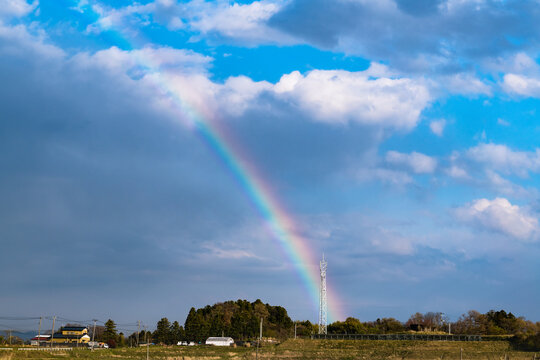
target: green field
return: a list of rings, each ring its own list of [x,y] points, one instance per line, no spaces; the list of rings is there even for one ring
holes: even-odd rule
[[[262,347],[259,351],[258,358],[263,359],[412,359],[460,359],[461,348],[463,360],[474,359],[492,360],[517,359],[523,359],[532,360],[536,354],[529,352],[520,352],[512,350],[507,341],[471,342],[417,341],[364,341],[342,340],[289,340],[279,345],[270,345]],[[188,360],[201,359],[213,360],[226,359],[256,359],[256,350],[252,348],[225,348],[201,346],[187,347],[178,347],[150,346],[149,351],[150,359]],[[54,358],[73,359],[146,359],[146,348],[99,349],[94,352],[84,349],[63,352],[21,351],[15,348],[10,351],[0,350],[0,359],[47,359]]]

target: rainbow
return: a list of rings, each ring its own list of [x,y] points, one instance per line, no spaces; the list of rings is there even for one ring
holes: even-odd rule
[[[260,174],[254,163],[249,161],[247,156],[223,127],[223,122],[216,121],[218,116],[201,107],[198,108],[180,95],[165,76],[161,76],[158,66],[149,59],[137,56],[136,61],[150,73],[156,75],[151,77],[155,86],[170,97],[181,111],[183,116],[189,119],[205,141],[229,169],[248,197],[265,220],[275,239],[294,267],[310,296],[314,309],[319,309],[319,284],[320,280],[317,257],[313,252],[308,240],[300,236],[293,218],[286,210],[284,206],[273,192],[271,187]],[[331,287],[327,289],[328,299],[328,321],[345,319],[340,310],[342,306]],[[108,27],[100,29],[112,33],[115,39],[130,50],[138,49],[124,32],[120,29],[113,29]],[[79,9],[88,15],[99,20],[100,16],[90,5],[79,3]],[[93,24],[101,25],[98,20]]]

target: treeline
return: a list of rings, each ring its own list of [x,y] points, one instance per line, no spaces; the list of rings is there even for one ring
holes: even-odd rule
[[[135,345],[148,342],[167,344],[175,344],[181,341],[191,341],[203,343],[210,336],[229,336],[236,340],[253,340],[259,337],[260,318],[263,318],[263,337],[285,339],[293,336],[295,323],[290,319],[285,308],[266,304],[259,300],[252,302],[245,300],[238,300],[219,303],[199,309],[191,308],[183,326],[177,321],[171,322],[166,318],[159,319],[155,331],[134,332],[126,338],[123,333],[118,333],[114,321],[108,320],[104,326],[96,329],[96,340],[108,342],[110,346]],[[535,323],[502,310],[498,311],[492,310],[483,314],[477,311],[471,310],[452,323],[441,312],[414,313],[405,323],[393,318],[385,318],[363,322],[351,316],[344,321],[337,321],[328,325],[328,334],[381,334],[400,333],[412,331],[435,332],[449,332],[453,334],[496,335],[513,335],[511,342],[517,348],[529,350],[540,350],[540,322]],[[296,336],[305,337],[318,333],[318,326],[308,321],[296,321]]]
[[[328,326],[328,332],[334,334],[373,334],[396,333],[404,332],[413,330],[417,331],[438,332],[450,332],[454,334],[497,335],[532,335],[540,332],[540,322],[535,323],[524,318],[516,316],[503,310],[498,311],[492,310],[484,314],[477,311],[471,310],[467,314],[463,314],[456,322],[451,322],[441,312],[415,313],[404,323],[392,318],[384,318],[374,321],[362,322],[356,318],[350,317],[343,321],[336,321]]]
[[[264,303],[259,299],[253,302],[245,300],[229,301],[197,309],[192,307],[182,327],[177,320],[172,323],[166,318],[159,319],[154,332],[146,331],[134,332],[126,338],[123,333],[118,333],[114,321],[109,319],[104,326],[96,328],[96,340],[107,342],[111,347],[120,346],[127,346],[150,342],[170,345],[176,344],[180,341],[191,341],[204,343],[207,338],[213,336],[229,336],[236,340],[253,340],[258,338],[261,317],[263,321],[263,337],[268,337],[284,339],[292,335],[293,331],[293,322],[288,315],[286,309],[280,306],[274,306]],[[313,326],[309,321],[297,322],[297,334],[302,335],[310,335],[313,331]]]

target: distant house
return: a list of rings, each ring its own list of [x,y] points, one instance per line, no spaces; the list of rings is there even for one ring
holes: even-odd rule
[[[54,343],[89,343],[90,339],[87,328],[83,326],[67,326],[62,328],[59,332],[54,333],[51,340],[47,340],[50,342],[51,341]]]
[[[32,346],[37,346],[44,342],[48,342],[51,336],[52,335],[37,335],[29,341]]]
[[[234,344],[234,340],[230,337],[210,337],[205,341],[206,345],[221,346],[230,346]]]

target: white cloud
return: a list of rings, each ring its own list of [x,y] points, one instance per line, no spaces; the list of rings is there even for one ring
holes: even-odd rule
[[[189,26],[193,30],[206,34],[214,32],[219,34],[225,37],[246,40],[250,40],[267,41],[273,37],[278,38],[278,31],[272,29],[266,26],[266,22],[269,18],[280,10],[283,5],[284,1],[255,1],[249,4],[242,4],[219,1],[214,3],[210,2],[202,2],[194,1],[190,2],[188,7],[190,14]],[[280,41],[283,41],[286,35],[279,33]]]
[[[437,166],[437,160],[429,156],[417,152],[413,152],[409,154],[402,153],[394,151],[388,151],[385,158],[388,163],[396,165],[404,165],[415,173],[419,174],[428,173],[433,173]]]
[[[229,113],[233,115],[239,115],[244,112],[254,99],[264,91],[272,89],[272,84],[265,81],[256,82],[245,76],[239,76],[237,77],[231,77],[227,79],[223,86],[220,86],[218,95],[221,106]]]
[[[492,58],[487,59],[482,62],[484,68],[489,71],[495,73],[501,73],[534,74],[538,73],[538,65],[535,60],[525,53],[521,52],[516,54],[512,54],[511,56]]]
[[[460,73],[450,76],[442,77],[438,79],[438,86],[442,85],[446,89],[452,93],[466,95],[470,96],[479,95],[491,95],[492,91],[490,86],[472,74],[464,73]]]
[[[455,165],[451,165],[446,171],[446,173],[450,176],[454,178],[463,179],[469,178],[469,176],[466,171],[462,168],[458,166]]]
[[[373,246],[375,251],[386,253],[401,255],[409,255],[414,253],[414,248],[412,240],[402,235],[395,231],[390,230],[382,227],[378,227],[377,230],[378,230],[370,240],[370,244]]]
[[[218,35],[222,37],[255,44],[272,42],[287,43],[293,42],[291,37],[266,25],[267,20],[280,10],[287,1],[281,0],[267,0],[255,1],[248,4],[241,4],[222,0],[209,2],[205,1],[194,0],[183,3],[169,0],[157,0],[143,5],[139,4],[129,5],[122,8],[108,8],[95,4],[92,9],[101,16],[96,22],[88,27],[88,31],[97,32],[115,27],[125,30],[131,29],[136,32],[134,25],[139,26],[149,26],[152,20],[166,25],[169,30],[189,29],[190,31],[204,35]]]
[[[489,169],[485,171],[485,177],[489,185],[495,188],[497,192],[510,196],[522,198],[527,199],[538,196],[538,191],[534,188],[526,189],[519,185],[514,183],[509,180],[504,178],[497,173]]]
[[[474,225],[480,228],[504,234],[520,240],[536,240],[538,232],[538,219],[524,209],[512,204],[505,198],[495,198],[494,200],[482,199],[478,199],[456,210],[456,215],[460,220]]]
[[[213,59],[190,50],[178,49],[167,47],[148,47],[130,51],[122,50],[116,47],[112,47],[108,49],[99,51],[93,54],[83,53],[78,54],[74,57],[74,61],[80,65],[91,64],[98,64],[106,68],[120,72],[129,72],[137,68],[143,73],[150,73],[158,71],[165,72],[173,72],[177,71],[183,73],[204,72]]]
[[[332,123],[343,123],[354,122],[366,125],[375,125],[383,127],[404,129],[409,130],[417,124],[421,112],[428,104],[431,98],[428,89],[421,81],[405,78],[371,78],[369,69],[363,72],[351,72],[340,70],[314,70],[304,75],[296,71],[283,76],[273,89],[282,98],[287,100],[311,114],[315,120]]]
[[[413,182],[413,178],[408,174],[406,172],[388,169],[380,168],[369,168],[365,169],[361,169],[356,173],[357,179],[361,182],[367,182],[375,180],[380,181],[384,183],[397,186],[401,186],[409,184]]]
[[[524,53],[518,53],[509,57],[499,58],[485,62],[484,66],[489,70],[495,72],[504,73],[503,80],[500,84],[501,88],[508,93],[526,97],[540,97],[540,65],[531,57]]]
[[[540,170],[540,149],[536,149],[536,152],[513,151],[505,145],[494,144],[490,143],[484,144],[471,148],[467,152],[467,157],[476,162],[484,164],[490,169],[499,171],[505,174],[515,174],[522,177],[526,177],[529,172],[536,172]]]
[[[444,119],[439,119],[441,120],[436,120],[431,122],[429,125],[430,128],[432,132],[436,135],[440,137],[443,135],[444,129],[446,125],[446,120]]]
[[[63,50],[53,45],[47,44],[45,34],[39,31],[35,34],[31,33],[27,26],[21,24],[14,26],[5,26],[0,21],[0,53],[4,55],[35,56],[45,59],[57,60],[63,58],[65,54]]]
[[[540,97],[540,80],[537,78],[519,74],[505,74],[502,87],[508,92],[527,97]]]
[[[83,53],[75,55],[71,61],[79,66],[101,66],[120,75],[124,75],[136,80],[151,81],[165,86],[198,108],[206,108],[214,113],[224,112],[234,116],[239,116],[250,107],[257,107],[262,103],[254,100],[265,93],[279,102],[287,102],[293,105],[316,121],[341,124],[353,122],[376,127],[409,130],[417,124],[421,112],[428,104],[430,96],[426,86],[422,82],[406,78],[374,77],[374,74],[391,74],[386,67],[376,64],[365,71],[358,72],[314,70],[304,75],[296,71],[285,75],[275,85],[265,81],[256,82],[246,76],[230,77],[222,84],[211,81],[206,73],[212,58],[187,50],[164,47],[146,47],[142,49],[127,51],[113,47],[93,54]],[[416,164],[415,171],[425,172]]]
[[[507,127],[511,125],[510,122],[507,121],[501,118],[499,118],[498,117],[497,122],[499,125]]]
[[[29,3],[25,0],[3,0],[0,4],[0,18],[17,17],[21,17],[26,15],[36,9],[39,3],[37,0],[35,0]]]
[[[241,249],[224,249],[217,247],[209,246],[204,247],[209,250],[212,254],[214,256],[218,258],[224,259],[235,260],[248,258],[255,259],[259,259],[259,257],[254,254],[250,251],[245,250]]]

